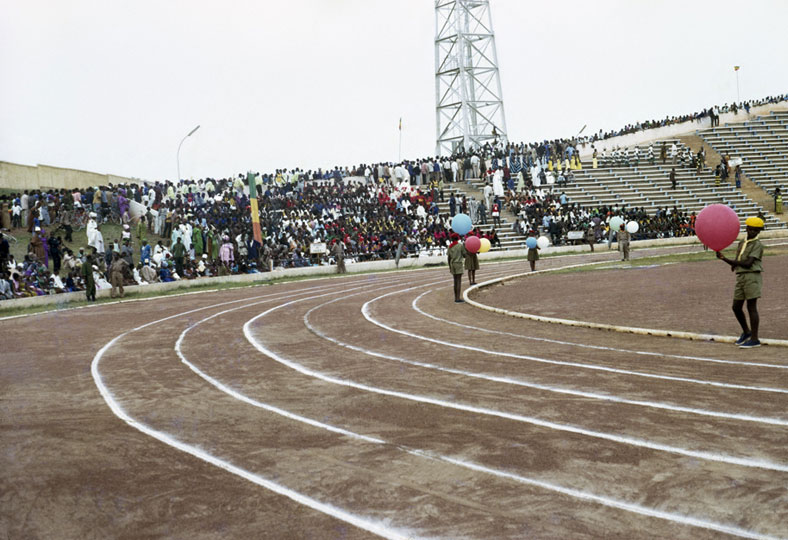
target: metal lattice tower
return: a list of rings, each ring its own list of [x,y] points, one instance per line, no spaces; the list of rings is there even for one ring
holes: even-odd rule
[[[436,0],[435,77],[436,97],[437,135],[436,154],[449,155],[462,145],[467,150],[495,140],[507,142],[507,136],[500,79],[490,9],[489,0]]]

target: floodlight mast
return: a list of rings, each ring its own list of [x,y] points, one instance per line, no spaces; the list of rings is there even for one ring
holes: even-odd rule
[[[496,49],[489,4],[489,0],[436,0],[435,75],[436,101],[436,155],[449,155],[462,148],[469,150],[491,143],[508,141]]]

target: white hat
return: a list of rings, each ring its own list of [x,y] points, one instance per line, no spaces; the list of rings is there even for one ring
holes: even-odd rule
[[[93,218],[97,217],[97,214],[94,212],[90,212],[89,215],[89,217]]]

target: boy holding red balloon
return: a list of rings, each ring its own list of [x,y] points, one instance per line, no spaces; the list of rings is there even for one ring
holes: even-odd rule
[[[761,346],[758,338],[759,316],[757,309],[757,300],[761,297],[762,283],[762,268],[763,246],[756,236],[763,230],[764,224],[763,220],[757,217],[750,217],[746,221],[747,238],[739,243],[735,259],[731,260],[724,256],[720,251],[716,251],[717,258],[727,263],[736,274],[736,281],[732,309],[743,331],[736,343],[740,348],[752,348]],[[750,321],[749,327],[743,309],[744,301],[746,300]]]
[[[479,268],[479,263],[477,254],[478,248],[472,251],[468,241],[466,241],[466,254],[464,258],[464,264],[468,274],[469,283],[472,286],[476,284],[475,277],[476,272]],[[474,239],[478,237],[470,237]]]

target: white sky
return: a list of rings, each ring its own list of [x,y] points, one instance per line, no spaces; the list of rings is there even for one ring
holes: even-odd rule
[[[0,0],[0,160],[29,164],[46,164],[150,179],[175,178],[178,142],[198,123],[202,127],[184,143],[180,155],[182,177],[224,177],[251,169],[267,173],[277,168],[313,168],[397,159],[399,119],[403,118],[402,157],[417,158],[435,153],[434,39],[434,1],[428,0],[268,0],[223,2],[150,0]],[[787,91],[788,1],[551,1],[491,0],[509,140],[524,141],[573,135],[586,123],[588,133],[615,128],[634,121],[690,112],[736,99],[735,65],[739,65],[741,98],[752,99]]]

